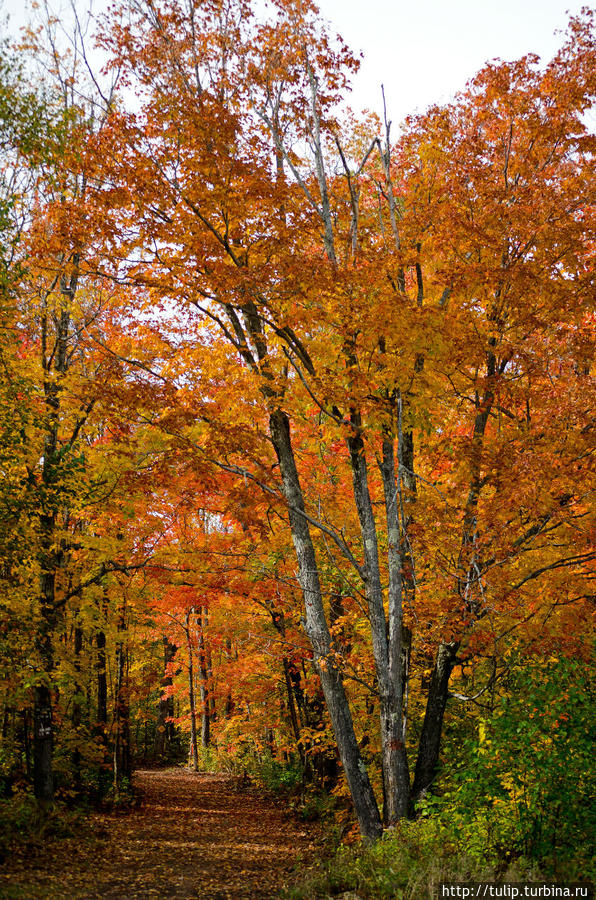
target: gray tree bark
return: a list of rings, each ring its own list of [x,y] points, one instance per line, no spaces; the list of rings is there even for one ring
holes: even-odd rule
[[[314,666],[320,678],[331,721],[362,836],[365,840],[374,841],[382,834],[382,825],[376,800],[358,745],[341,673],[332,655],[331,637],[324,609],[315,551],[305,513],[304,500],[293,451],[288,416],[278,407],[270,414],[270,433],[280,466],[284,494],[288,507],[291,530],[298,564],[298,575],[302,590],[305,608],[305,629],[313,650]]]
[[[366,591],[372,643],[378,686],[380,715],[385,824],[391,825],[408,812],[409,779],[403,734],[401,674],[401,562],[399,558],[399,522],[397,518],[397,500],[392,451],[387,440],[381,467],[386,497],[386,509],[392,532],[392,545],[389,550],[391,569],[391,617],[388,624],[384,609],[377,531],[369,488],[367,465],[364,442],[360,433],[360,417],[354,412],[351,416],[353,432],[348,441],[352,470],[354,495],[360,524],[365,562]]]

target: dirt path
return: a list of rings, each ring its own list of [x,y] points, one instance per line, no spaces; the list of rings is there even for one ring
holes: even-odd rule
[[[135,900],[160,897],[211,900],[241,900],[273,898],[288,880],[297,864],[302,868],[314,854],[313,833],[285,813],[284,808],[238,788],[230,778],[213,775],[196,775],[185,770],[137,771],[134,783],[143,801],[138,808],[120,815],[94,814],[90,820],[91,834],[57,841],[27,859],[15,856],[0,869],[0,897],[23,900]]]

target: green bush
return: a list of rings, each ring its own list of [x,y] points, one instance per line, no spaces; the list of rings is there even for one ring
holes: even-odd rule
[[[222,767],[219,755],[215,747],[199,747],[198,750],[199,770],[205,772],[215,772],[220,771]]]
[[[300,761],[281,761],[277,759],[268,751],[248,758],[246,762],[247,773],[257,781],[267,790],[275,794],[284,794],[291,793],[301,788],[304,780],[304,772]]]
[[[501,699],[491,717],[480,721],[477,737],[466,742],[457,771],[444,795],[435,805],[441,819],[459,835],[458,846],[475,859],[488,860],[497,866],[506,865],[511,859],[522,858],[538,864],[546,876],[586,876],[594,854],[596,780],[593,759],[595,711],[594,692],[587,665],[581,661],[561,659],[515,668],[509,684],[510,693]]]
[[[248,741],[243,741],[241,745],[236,746],[233,754],[223,752],[215,747],[199,748],[199,770],[204,771],[217,772],[226,771],[234,775],[248,777],[273,794],[291,794],[302,788],[304,783],[304,769],[298,757],[285,760],[278,759],[269,749],[258,749]]]

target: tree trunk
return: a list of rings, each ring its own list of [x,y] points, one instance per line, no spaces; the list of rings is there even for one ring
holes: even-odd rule
[[[96,635],[97,661],[97,718],[101,731],[105,739],[105,734],[107,723],[107,708],[108,704],[107,689],[106,656],[106,637],[104,631],[98,631]]]
[[[290,675],[290,671],[288,659],[284,657],[282,663],[283,664],[284,678],[288,702],[288,707],[292,731],[294,735],[300,756],[303,757],[303,750],[300,737],[300,726],[297,713],[295,696]]]
[[[391,825],[408,814],[410,781],[405,741],[405,721],[404,702],[407,668],[404,657],[403,592],[402,573],[404,568],[394,453],[394,440],[387,435],[383,441],[381,470],[384,492],[388,541],[388,570],[389,574],[388,593],[388,673],[390,688],[390,726],[386,729],[387,733],[395,736],[396,745],[392,754],[384,749],[383,758],[389,768],[388,777],[384,778],[385,790],[393,790],[386,800],[385,823]]]
[[[188,675],[189,695],[190,717],[190,734],[189,765],[193,766],[194,772],[199,770],[197,734],[197,721],[195,695],[193,653],[191,630],[191,619],[194,609],[187,612],[185,633],[187,639],[188,661]]]
[[[106,635],[104,629],[107,617],[109,599],[107,586],[104,586],[103,595],[99,610],[101,626],[96,633],[95,641],[97,654],[96,661],[97,714],[98,729],[103,738],[104,742],[107,742],[108,700],[108,693],[106,659]]]
[[[290,673],[291,669],[291,664],[289,658],[284,655],[282,662],[288,705],[290,722],[298,751],[303,765],[306,759],[300,733],[300,726],[296,704],[296,698],[293,687]],[[286,638],[286,632],[285,621],[283,613],[276,609],[272,601],[267,603],[267,607],[271,617],[273,625],[284,641]]]
[[[205,646],[204,626],[205,624],[205,613],[202,609],[198,619],[198,654],[200,679],[199,683],[201,707],[201,746],[205,749],[209,747],[210,743],[210,716],[208,682],[208,673]]]
[[[226,719],[231,718],[235,708],[234,700],[230,689],[228,685],[228,689],[225,702],[224,715]],[[230,639],[226,637],[226,657],[228,660],[232,659],[232,643]]]
[[[360,431],[360,415],[352,412],[351,419],[353,432],[348,441],[353,479],[353,490],[360,524],[365,561],[365,582],[373,651],[379,696],[384,805],[384,823],[392,826],[398,819],[408,814],[409,779],[405,746],[403,741],[401,640],[402,616],[401,575],[401,561],[399,547],[399,526],[392,443],[387,439],[383,447],[384,457],[381,467],[385,492],[386,513],[389,527],[390,599],[390,620],[387,624],[384,610],[376,525],[368,484],[368,474],[364,443]]]
[[[433,782],[438,766],[443,719],[448,696],[448,685],[459,645],[459,643],[439,644],[437,652],[429,689],[422,731],[419,743],[411,801],[411,813],[415,804],[423,798]]]
[[[116,647],[115,717],[114,766],[114,789],[117,794],[123,778],[130,780],[132,767],[131,760],[129,710],[126,681],[127,647],[119,636]],[[125,614],[122,608],[118,624],[119,635],[126,630]]]
[[[31,748],[30,725],[30,708],[23,710],[23,740],[25,756],[25,768],[27,779],[30,779],[32,774]]]
[[[416,585],[413,554],[410,542],[409,531],[413,522],[414,508],[417,497],[417,489],[414,465],[414,443],[413,434],[410,429],[404,432],[402,428],[402,420],[403,414],[401,397],[398,401],[398,462],[399,470],[398,475],[401,522],[401,549],[403,573],[403,590],[404,598],[410,609],[414,605],[416,594]]]
[[[82,702],[84,694],[83,684],[81,682],[81,655],[83,647],[83,632],[81,627],[77,624],[74,630],[74,661],[75,675],[74,692],[72,712],[72,722],[75,735],[75,745],[73,753],[74,784],[77,791],[81,791],[81,758],[80,747],[82,716]]]
[[[212,726],[217,722],[217,712],[215,696],[215,679],[213,669],[211,648],[208,642],[206,648],[206,662],[208,681],[208,699],[209,715]]]
[[[9,705],[8,694],[4,705],[4,709],[2,719],[2,738],[4,741],[7,740],[9,733],[9,728],[11,709]]]
[[[305,512],[304,500],[293,452],[288,416],[278,407],[270,415],[270,432],[279,462],[285,499],[287,503],[291,530],[298,566],[298,575],[304,599],[305,613],[304,627],[313,649],[314,665],[320,679],[336,740],[362,835],[365,840],[373,841],[382,835],[382,826],[376,799],[358,745],[341,673],[334,662],[331,653],[331,636],[325,615],[315,552]]]
[[[164,651],[164,674],[161,681],[162,694],[159,701],[158,718],[154,748],[154,755],[156,759],[163,760],[171,744],[173,735],[173,727],[170,719],[174,716],[173,698],[169,695],[163,697],[163,692],[173,685],[172,676],[169,671],[169,667],[176,654],[176,646],[169,641],[167,637],[163,637]]]
[[[44,571],[40,580],[40,585],[42,621],[37,639],[37,646],[40,655],[44,680],[36,685],[34,695],[33,767],[34,771],[34,793],[37,800],[44,805],[52,804],[54,795],[53,756],[53,715],[50,682],[54,665],[52,639],[52,633],[55,622],[55,555],[50,549],[44,552]],[[53,532],[53,523],[46,517],[42,517],[46,539],[45,544]]]
[[[45,509],[40,517],[41,538],[39,559],[41,568],[40,587],[40,623],[36,642],[41,662],[42,674],[34,693],[34,794],[43,805],[53,802],[54,787],[53,766],[53,725],[51,681],[54,666],[53,639],[57,616],[56,603],[56,573],[62,562],[62,550],[57,546],[56,513],[50,508]],[[41,361],[44,373],[44,403],[47,420],[41,477],[43,487],[50,498],[54,491],[59,497],[61,472],[58,448],[59,442],[61,377],[66,374],[68,367],[68,350],[70,315],[67,298],[72,299],[76,291],[79,259],[78,254],[73,254],[73,271],[69,283],[63,274],[60,280],[60,289],[64,300],[59,315],[55,317],[55,345],[49,357],[47,351],[48,312],[45,304],[41,311],[42,353]]]
[[[39,684],[35,687],[34,698],[34,735],[33,746],[34,790],[35,798],[44,805],[52,804],[54,793],[53,764],[53,721],[51,695],[49,687],[45,684]]]

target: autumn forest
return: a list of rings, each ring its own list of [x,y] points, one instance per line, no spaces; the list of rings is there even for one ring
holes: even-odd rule
[[[280,797],[341,841],[368,848],[415,840],[422,857],[445,852],[502,875],[511,867],[582,881],[594,850],[593,685],[594,439],[595,137],[589,126],[596,90],[594,12],[570,18],[554,59],[488,63],[451,102],[393,124],[386,115],[350,111],[350,83],[359,61],[306,0],[121,0],[94,21],[74,5],[65,23],[43,4],[22,36],[5,33],[0,66],[0,783],[8,849],[18,808],[30,824],[85,808],[134,807],[135,771],[175,767],[227,775]],[[427,895],[373,892],[362,897]]]

